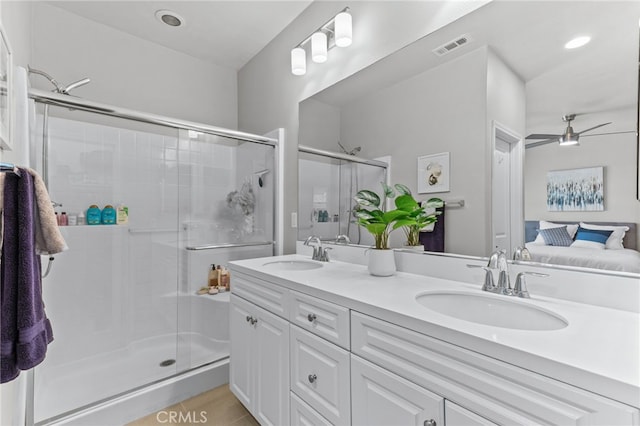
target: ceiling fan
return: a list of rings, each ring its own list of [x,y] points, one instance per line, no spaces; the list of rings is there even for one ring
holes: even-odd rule
[[[531,148],[555,142],[558,142],[560,146],[564,146],[577,145],[581,134],[585,133],[600,127],[610,124],[612,122],[603,123],[579,132],[574,132],[570,122],[575,119],[576,114],[563,115],[562,120],[568,124],[563,134],[532,134],[527,136],[526,139],[528,140],[532,139],[541,141],[529,143],[525,145],[525,148]]]

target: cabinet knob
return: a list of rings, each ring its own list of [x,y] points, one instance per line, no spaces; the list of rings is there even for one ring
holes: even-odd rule
[[[251,322],[252,318],[251,316],[246,316],[246,320],[247,322]]]
[[[308,379],[310,383],[314,383],[317,379],[317,375],[315,374],[310,374],[308,377]]]
[[[437,424],[435,420],[433,419],[429,419],[431,420],[425,420],[424,422],[424,426],[437,426]]]
[[[250,325],[255,325],[258,321],[258,319],[252,318],[250,322],[252,324]]]
[[[308,314],[307,318],[309,322],[314,322],[316,319],[317,318],[315,314],[311,313],[309,314]]]

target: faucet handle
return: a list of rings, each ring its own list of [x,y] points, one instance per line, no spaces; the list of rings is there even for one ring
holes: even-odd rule
[[[320,252],[318,258],[318,260],[325,262],[329,262],[330,258],[329,257],[328,250],[332,250],[332,248],[330,247],[323,247],[325,248],[320,248]]]
[[[485,277],[484,282],[482,288],[483,291],[487,291],[494,292],[496,287],[494,282],[493,273],[491,268],[479,265],[470,264],[465,265],[469,268],[477,268],[485,270]]]
[[[347,235],[343,234],[340,234],[336,236],[335,243],[338,244],[347,244],[347,245],[351,243],[350,239]]]
[[[543,273],[541,273],[525,271],[526,272],[521,272],[517,274],[515,286],[513,290],[513,295],[523,298],[530,298],[530,296],[526,286],[525,276],[528,275],[539,277],[547,277],[550,275]]]

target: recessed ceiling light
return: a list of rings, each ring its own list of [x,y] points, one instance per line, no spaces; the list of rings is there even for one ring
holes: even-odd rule
[[[177,27],[184,24],[184,20],[181,16],[174,12],[169,10],[159,10],[155,12],[156,18],[163,23],[173,27]]]
[[[590,42],[591,38],[592,37],[586,36],[580,36],[571,40],[563,46],[567,49],[572,49],[580,47],[585,45]]]

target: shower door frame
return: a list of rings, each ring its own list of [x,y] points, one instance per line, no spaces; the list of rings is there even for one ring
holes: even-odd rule
[[[275,167],[277,171],[276,178],[273,226],[274,241],[266,241],[251,243],[225,244],[225,248],[238,246],[239,247],[267,245],[272,245],[274,254],[282,252],[282,240],[278,241],[282,236],[282,204],[282,196],[279,192],[283,181],[283,147],[284,133],[283,129],[276,129],[279,139],[219,127],[155,114],[128,109],[62,94],[35,89],[29,89],[28,98],[46,106],[50,105],[135,121],[162,126],[179,130],[189,130],[249,142],[271,146],[276,150],[274,154]],[[25,372],[25,425],[35,425],[35,373],[33,368]],[[220,245],[199,247],[187,247],[191,250],[196,250],[220,248]],[[167,379],[190,372],[194,369],[189,369]]]

